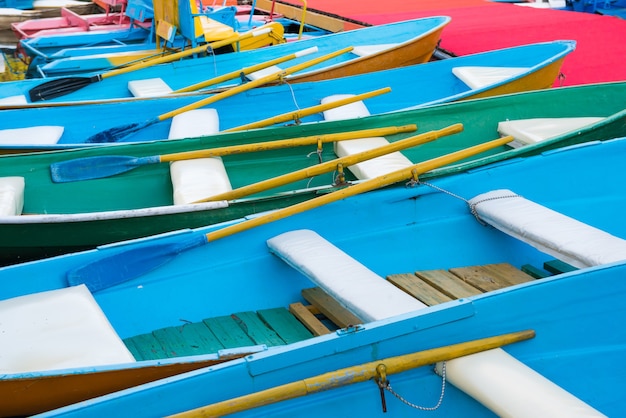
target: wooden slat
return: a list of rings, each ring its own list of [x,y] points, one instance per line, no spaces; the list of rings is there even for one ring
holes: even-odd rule
[[[526,264],[521,266],[522,271],[536,279],[539,279],[547,277],[551,275],[550,273],[540,268],[533,266],[529,264]]]
[[[158,359],[167,358],[167,354],[162,347],[160,343],[154,336],[151,332],[146,334],[142,334],[132,337],[126,340],[131,340],[140,356],[142,360],[153,360]]]
[[[204,323],[191,323],[180,326],[163,328],[152,332],[155,337],[160,343],[169,357],[176,357],[216,353],[224,347],[210,330]]]
[[[496,264],[492,264],[484,265],[483,268],[505,287],[524,283],[535,280],[534,278],[508,263],[498,263]]]
[[[461,279],[484,292],[488,292],[510,286],[518,283],[520,279],[518,275],[512,276],[506,274],[507,268],[503,266],[501,270],[497,266],[489,265],[487,266],[476,266],[452,268],[449,271],[461,278]]]
[[[314,336],[324,335],[332,332],[318,319],[315,316],[311,311],[301,303],[297,302],[289,305],[289,310]]]
[[[314,335],[285,308],[277,308],[271,309],[260,310],[257,312],[259,317],[274,330],[283,341],[288,344],[304,340],[312,337]]]
[[[415,272],[415,275],[421,278],[425,282],[429,284],[439,291],[453,299],[458,299],[467,297],[482,293],[481,290],[467,283],[455,275],[445,270],[425,270]]]
[[[302,292],[303,297],[310,303],[318,307],[321,312],[333,322],[341,328],[348,327],[346,326],[360,324],[364,322],[344,307],[336,300],[321,289],[316,287],[317,288],[304,289]]]
[[[270,329],[259,317],[256,312],[240,312],[231,315],[231,316],[243,331],[257,344],[264,344],[269,347],[274,346],[284,345],[285,343],[274,330]]]
[[[142,361],[144,360],[143,356],[140,351],[136,346],[134,342],[133,338],[127,338],[122,340],[137,362],[138,361]]]
[[[255,345],[254,341],[242,330],[231,316],[220,316],[222,317],[209,318],[202,320],[213,333],[225,348],[234,348]]]
[[[402,290],[425,304],[430,306],[445,302],[452,300],[453,299],[433,287],[414,274],[406,273],[401,274],[388,275],[387,280]]]
[[[560,274],[572,271],[577,270],[577,268],[567,263],[563,262],[559,260],[552,260],[544,263],[544,268],[548,271],[553,274]]]

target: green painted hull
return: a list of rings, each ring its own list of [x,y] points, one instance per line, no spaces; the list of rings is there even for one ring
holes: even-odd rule
[[[497,138],[497,123],[506,120],[534,118],[599,116],[606,118],[596,125],[537,144],[516,149],[505,146],[469,160],[428,173],[422,179],[448,175],[502,160],[536,154],[554,148],[590,141],[609,139],[626,135],[626,84],[621,82],[552,89],[474,100],[353,120],[307,124],[298,126],[265,129],[193,139],[133,144],[66,151],[0,156],[0,176],[24,176],[26,181],[24,215],[37,215],[0,218],[0,263],[7,264],[90,248],[100,245],[185,228],[194,228],[286,206],[313,197],[320,189],[333,184],[333,172],[231,203],[228,208],[190,212],[159,214],[155,210],[136,217],[129,211],[172,206],[172,190],[168,164],[156,164],[140,167],[123,174],[103,179],[66,183],[52,183],[50,176],[49,164],[83,157],[111,155],[146,156],[159,155],[207,148],[396,125],[417,124],[420,133],[459,123],[464,123],[464,132],[402,152],[412,161],[418,162]],[[316,164],[315,146],[222,157],[234,189],[242,186]],[[322,155],[324,162],[335,158],[332,145],[327,144]],[[92,218],[72,218],[71,214],[86,214],[97,212]],[[407,133],[387,138],[391,141],[413,135]],[[114,216],[108,211],[119,211]]]

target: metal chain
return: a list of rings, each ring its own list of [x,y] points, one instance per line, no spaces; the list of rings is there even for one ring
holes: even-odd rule
[[[459,199],[463,201],[469,205],[469,201],[466,199],[462,197],[451,192],[441,188],[433,184],[421,181],[418,181],[418,184],[421,184],[432,188],[449,195],[455,198]]]
[[[426,407],[415,404],[407,400],[400,395],[396,392],[392,388],[389,381],[386,381],[386,383],[379,383],[379,385],[390,393],[395,397],[408,406],[419,410],[428,411],[433,411],[437,409],[441,406],[445,394],[446,378],[446,362],[442,362],[442,367],[441,374],[442,380],[441,393],[438,401],[435,406],[431,407]]]

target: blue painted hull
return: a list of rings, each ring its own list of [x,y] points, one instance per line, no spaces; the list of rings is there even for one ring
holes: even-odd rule
[[[626,151],[626,138],[571,147],[528,158],[511,160],[431,182],[441,190],[423,184],[413,188],[393,187],[350,198],[181,252],[169,262],[133,280],[93,295],[122,339],[185,321],[281,306],[302,300],[300,292],[314,284],[269,252],[265,240],[298,228],[313,230],[382,277],[400,273],[507,262],[518,268],[526,264],[539,266],[553,258],[476,220],[464,200],[488,191],[505,187],[531,200],[625,239],[626,224],[618,221],[626,208],[626,197],[619,186],[625,182],[622,157]],[[143,386],[50,413],[46,416],[109,416],[119,410],[138,416],[163,416],[344,367],[417,350],[523,329],[535,329],[537,338],[507,347],[506,351],[608,416],[623,416],[619,383],[626,371],[621,361],[626,335],[617,329],[626,314],[623,303],[626,287],[623,276],[626,265],[619,264],[585,269],[423,309],[403,316],[365,324],[362,331],[345,335],[336,333],[277,348],[242,359]],[[155,244],[185,242],[193,236],[208,233],[204,229],[114,245],[92,251],[0,269],[0,295],[2,299],[66,286],[66,271],[136,247],[149,253]],[[378,388],[369,382],[279,404],[254,413],[278,416],[316,412],[374,416],[381,412]],[[394,388],[412,402],[431,407],[439,396],[442,381],[428,367],[390,377]],[[493,416],[491,411],[449,385],[442,407],[432,414],[439,416]],[[388,398],[388,410],[395,416],[414,415],[415,411]]]

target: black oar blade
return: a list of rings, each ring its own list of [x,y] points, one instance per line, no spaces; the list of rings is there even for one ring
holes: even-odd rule
[[[67,281],[70,286],[85,284],[91,292],[102,290],[137,278],[168,262],[183,251],[208,243],[206,235],[193,235],[190,240],[170,243],[151,244],[149,240],[142,246],[103,258],[69,271],[67,275]]]
[[[108,177],[123,173],[131,170],[142,165],[161,162],[158,156],[145,157],[141,158],[127,156],[95,156],[54,163],[50,164],[51,177],[53,182],[60,183],[102,178]]]
[[[41,84],[29,90],[29,95],[31,102],[43,101],[53,99],[76,91],[92,83],[98,82],[102,79],[100,75],[88,77],[71,77],[59,79],[55,79]]]
[[[124,125],[107,129],[89,137],[86,141],[88,143],[107,143],[116,142],[133,133],[142,128],[146,124],[142,123],[133,123]]]

